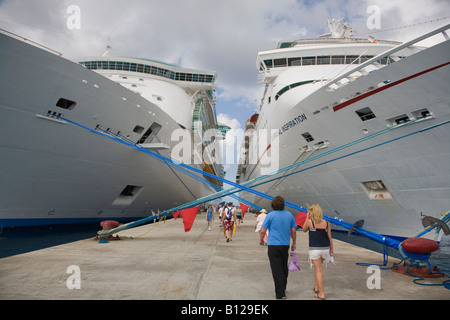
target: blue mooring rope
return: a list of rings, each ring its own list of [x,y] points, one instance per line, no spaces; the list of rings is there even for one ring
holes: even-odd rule
[[[204,175],[222,182],[233,186],[239,190],[228,193],[231,194],[243,190],[267,199],[272,200],[274,197],[245,186],[211,174],[188,165],[181,163],[175,163],[173,160],[140,147],[128,139],[124,140],[113,136],[107,133],[103,133],[62,117],[58,117],[63,120],[92,132],[102,135],[113,140],[129,146],[145,153],[173,168],[199,181],[213,186],[216,190],[221,189],[226,192],[212,198],[206,197],[165,211],[160,215],[156,215],[126,224],[130,228],[142,224],[145,220],[149,221],[179,210],[197,205],[198,204],[227,195],[228,190],[221,188],[207,180],[196,176],[187,170],[192,171],[200,175]],[[404,135],[346,155],[338,157],[310,167],[287,174],[277,178],[280,179],[325,164],[380,146],[395,141],[399,140],[418,133],[427,131],[440,126],[450,123],[450,120],[426,128],[409,133]],[[357,230],[359,234],[369,238],[384,245],[384,251],[388,245],[400,251],[400,242],[394,239],[377,234],[359,227]],[[349,229],[352,225],[341,220],[328,217],[324,215],[324,219],[336,225]],[[303,212],[307,212],[306,208],[294,204],[286,201],[285,205],[289,207]],[[270,176],[290,169],[298,166],[306,162],[301,162],[278,170],[274,173],[267,175]],[[446,289],[450,289],[450,279],[440,284],[431,284],[436,286],[443,285]],[[383,267],[387,264],[387,252],[383,251],[384,259]],[[363,140],[359,139],[348,144],[349,147]],[[416,282],[424,279],[421,277],[413,282],[422,285],[432,285],[430,284],[424,284]],[[389,130],[384,129],[373,135],[376,136]],[[428,258],[415,256],[417,259],[424,258],[429,266]],[[330,151],[318,156],[324,156],[333,152]],[[344,145],[335,149],[340,150],[344,149]],[[264,183],[266,183],[277,179],[272,179]],[[441,273],[446,276],[450,278],[447,274]],[[254,182],[250,180],[247,184]],[[243,199],[247,204],[249,201]],[[254,187],[263,183],[251,186]],[[317,157],[312,157],[311,161]],[[258,206],[250,203],[254,207]]]

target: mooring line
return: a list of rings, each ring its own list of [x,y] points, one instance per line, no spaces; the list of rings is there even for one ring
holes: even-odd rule
[[[274,197],[245,186],[230,181],[182,163],[175,163],[173,160],[140,147],[107,134],[102,133],[62,117],[60,118],[75,125],[86,129],[92,132],[99,134],[146,153],[163,162],[174,167],[174,168],[183,172],[182,168],[201,174],[228,184],[244,191],[250,192],[267,199],[272,200]],[[412,135],[430,130],[446,124],[450,123],[450,119],[443,122],[421,129],[363,149],[320,163],[304,169],[293,172],[288,175],[283,175],[283,177],[305,171],[319,166],[328,163],[365,151],[375,148],[382,145],[403,139]],[[358,227],[358,233],[375,241],[388,245],[397,249],[401,242],[391,238],[385,237],[360,227]],[[324,215],[324,219],[334,224],[347,229],[351,229],[351,224],[341,220],[328,217]],[[238,191],[222,190],[226,192],[219,192],[211,196],[201,198],[201,203],[233,193]],[[164,211],[163,214],[167,214],[181,209],[180,207],[186,208],[193,205],[193,203],[198,203],[199,199],[181,206]],[[145,223],[147,219],[154,217],[152,216],[128,224],[123,230],[129,228]],[[307,209],[286,201],[285,206],[307,213]],[[117,227],[119,228],[112,229],[105,232],[99,231],[100,236],[105,236],[122,230],[117,230],[122,226]],[[346,145],[347,147],[368,139],[359,139]],[[322,153],[318,156],[324,156],[330,154],[331,149],[329,152]],[[388,131],[384,129],[377,133],[377,135]],[[345,147],[337,147],[335,152]],[[303,160],[301,163],[295,164],[297,166],[303,164]],[[282,168],[286,170],[294,166]],[[254,182],[254,180],[245,183],[248,184]],[[390,131],[395,128],[388,128]],[[311,161],[316,159],[307,159]],[[276,172],[281,172],[281,169]]]

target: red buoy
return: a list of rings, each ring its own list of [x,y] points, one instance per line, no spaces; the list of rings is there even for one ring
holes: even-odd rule
[[[439,249],[439,244],[435,241],[429,239],[419,238],[408,238],[402,242],[402,246],[403,250],[410,253],[419,254],[429,254]]]
[[[101,221],[100,225],[103,229],[104,230],[110,230],[119,226],[119,222],[111,220]]]

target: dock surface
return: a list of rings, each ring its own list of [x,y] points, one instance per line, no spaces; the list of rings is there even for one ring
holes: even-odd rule
[[[235,233],[231,242],[227,243],[217,219],[213,223],[212,231],[208,231],[205,214],[201,213],[197,217],[190,232],[184,232],[182,218],[139,227],[119,232],[124,239],[102,244],[92,238],[60,245],[0,259],[0,300],[7,300],[56,300],[60,299],[79,300],[101,300],[118,299],[129,300],[274,300],[274,286],[267,254],[267,247],[258,245],[258,237],[253,228],[255,220],[252,214],[247,214],[245,221]],[[381,254],[334,239],[336,265],[324,268],[326,300],[437,300],[450,300],[450,291],[441,286],[423,286],[413,283],[413,278],[395,273],[389,270],[380,270],[380,288],[368,288],[368,279],[375,274],[368,271],[368,267],[358,266],[357,262],[380,264],[384,260]],[[307,261],[308,239],[306,232],[297,231],[297,253],[303,270],[289,273],[286,295],[288,300],[301,300],[314,299],[314,272]],[[442,283],[443,280],[427,280],[426,283]],[[389,266],[398,259],[389,258]],[[75,279],[78,273],[79,277],[78,290]]]

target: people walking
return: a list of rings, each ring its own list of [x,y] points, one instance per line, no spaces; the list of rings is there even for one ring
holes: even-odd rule
[[[232,241],[233,230],[234,224],[236,220],[236,211],[234,208],[233,203],[229,202],[231,203],[228,203],[228,207],[226,207],[224,212],[222,215],[222,221],[223,223],[226,240],[226,242]]]
[[[218,211],[219,213],[219,219],[220,227],[223,228],[223,221],[222,217],[225,211],[226,205],[226,203],[225,203],[221,205],[220,206],[220,207]],[[224,230],[224,236],[225,234],[225,228]]]
[[[262,209],[259,213],[256,220],[254,227],[255,232],[259,232],[265,219],[267,215],[267,211],[264,209]],[[266,244],[268,239],[268,231],[266,231],[266,234],[263,239],[264,240],[264,244]]]
[[[213,212],[212,205],[208,205],[207,212],[207,218],[206,218],[208,225],[208,229],[210,232],[211,228],[211,227],[213,219]]]
[[[277,299],[285,299],[288,274],[288,264],[290,240],[292,238],[291,250],[295,252],[296,246],[296,225],[297,225],[293,216],[290,212],[284,210],[284,200],[281,196],[277,196],[272,201],[271,205],[273,210],[266,216],[259,232],[259,244],[264,246],[264,237],[268,229],[269,231],[268,242],[268,256],[270,263],[275,289],[275,295]]]
[[[242,209],[240,207],[236,207],[236,224],[237,228],[240,228],[240,224],[242,221]]]
[[[325,299],[325,294],[323,270],[323,261],[334,263],[333,252],[333,244],[330,226],[328,222],[323,219],[323,213],[319,204],[315,204],[308,208],[308,214],[303,227],[304,232],[309,232],[309,263],[314,266],[314,271],[315,285],[313,289],[315,293],[315,298],[321,299]]]

